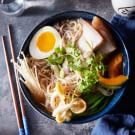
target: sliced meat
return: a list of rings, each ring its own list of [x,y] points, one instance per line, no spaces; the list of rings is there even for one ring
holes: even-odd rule
[[[103,21],[103,20],[98,17],[95,16],[92,21],[92,25],[96,30],[100,32],[100,33],[104,39],[104,43],[103,41],[100,47],[99,45],[99,49],[98,47],[97,52],[99,52],[106,55],[114,51],[115,49],[116,51],[116,44],[113,37],[111,33],[108,29],[106,25]]]
[[[99,32],[92,27],[91,24],[90,24],[86,21],[82,19],[80,19],[80,23],[81,21],[83,31],[81,36],[79,40],[78,41],[78,46],[81,51],[82,51],[84,58],[86,58],[90,56],[93,50],[99,46],[103,41],[103,39]]]
[[[79,40],[78,41],[78,47],[81,51],[84,58],[88,58],[92,53],[92,51],[93,51],[91,47],[88,43],[84,37],[85,36],[81,36]]]
[[[86,21],[82,19],[80,19],[80,23],[81,21],[83,31],[82,36],[84,36],[85,40],[86,39],[89,44],[92,44],[92,47],[95,48],[100,45],[103,41],[103,39],[99,32],[92,27],[91,24]]]
[[[108,73],[109,77],[115,77],[122,74],[122,55],[123,54],[119,53],[114,56],[109,64],[108,69]]]

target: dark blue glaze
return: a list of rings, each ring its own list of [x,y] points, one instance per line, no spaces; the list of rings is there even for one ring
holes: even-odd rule
[[[48,25],[52,25],[57,22],[63,20],[68,19],[83,18],[90,21],[92,20],[94,16],[98,16],[94,14],[82,11],[67,11],[69,12],[64,12],[53,16],[48,18],[43,21],[37,26],[35,28],[29,35],[27,39],[25,41],[20,51],[23,51],[26,55],[28,52],[29,44],[32,38],[37,31],[42,27]],[[79,124],[80,124],[92,121],[97,119],[101,117],[110,111],[118,102],[123,95],[126,89],[127,85],[127,83],[123,85],[123,87],[116,91],[115,94],[112,99],[106,107],[100,112],[94,115],[90,115],[85,117],[81,117],[77,119],[74,119],[69,122],[66,123]],[[123,54],[123,71],[124,75],[130,76],[130,63],[128,53],[124,43],[123,40],[120,35],[112,25],[108,22],[102,18],[112,33],[115,40],[116,40],[117,44],[121,50]],[[39,112],[45,116],[46,116],[49,118],[54,120],[54,118],[49,114],[47,112],[43,107],[38,104],[32,99],[31,95],[25,85],[21,82],[20,81],[20,86],[23,93],[27,100],[35,110]]]

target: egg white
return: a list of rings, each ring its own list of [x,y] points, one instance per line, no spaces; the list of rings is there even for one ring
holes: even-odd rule
[[[62,40],[60,35],[56,29],[50,26],[46,26],[38,30],[34,36],[33,37],[30,43],[29,50],[31,56],[36,59],[43,59],[48,57],[54,53],[55,49],[56,48],[62,45]],[[48,52],[43,52],[38,49],[37,45],[37,41],[39,37],[42,33],[43,33],[45,32],[50,32],[54,35],[55,39],[55,44],[53,49]]]

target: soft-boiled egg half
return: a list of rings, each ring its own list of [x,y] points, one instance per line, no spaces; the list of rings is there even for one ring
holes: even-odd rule
[[[62,42],[61,36],[60,35],[56,29],[50,26],[46,26],[38,30],[34,36],[33,37],[30,43],[29,50],[31,56],[36,59],[43,59],[48,57],[52,54],[54,53],[55,49],[56,48],[60,46],[61,46]]]

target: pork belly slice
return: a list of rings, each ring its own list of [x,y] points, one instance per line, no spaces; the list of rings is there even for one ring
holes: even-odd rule
[[[99,32],[95,29],[93,28],[91,24],[86,21],[82,19],[80,19],[80,21],[82,25],[83,33],[82,31],[82,36],[84,36],[84,37],[89,44],[92,44],[92,47],[95,48],[100,45],[103,41],[103,39]]]
[[[101,34],[104,39],[104,43],[103,41],[102,44],[98,47],[99,48],[95,51],[104,55],[107,55],[111,53],[117,49],[116,46],[116,44],[112,35],[112,33],[111,33],[106,25],[103,20],[98,17],[95,16],[92,21],[92,26]]]
[[[79,48],[82,52],[84,57],[86,58],[90,56],[92,51],[102,44],[103,40],[102,36],[100,34],[97,30],[93,28],[91,24],[86,21],[82,19],[80,19],[80,24],[81,22],[83,31],[81,36],[79,40],[78,41],[78,46]]]
[[[85,58],[87,58],[92,54],[93,50],[91,46],[89,44],[84,37],[85,36],[81,36],[78,42],[78,47],[81,51],[82,52],[82,56]]]

